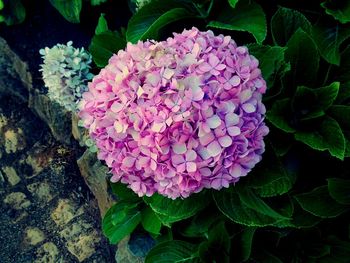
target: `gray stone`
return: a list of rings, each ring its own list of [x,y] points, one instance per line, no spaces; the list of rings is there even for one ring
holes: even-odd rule
[[[29,91],[32,86],[32,78],[30,73],[29,73],[27,64],[20,59],[9,47],[7,43],[4,39],[0,37],[0,93],[7,94],[14,96],[18,98],[23,101],[27,101],[29,96]]]
[[[67,145],[71,144],[72,140],[71,127],[71,112],[67,110],[56,102],[50,100],[47,95],[41,94],[36,89],[30,94],[29,101],[29,106],[49,127],[55,139],[62,143]]]
[[[77,162],[81,173],[86,183],[93,194],[97,200],[100,211],[102,217],[112,205],[114,201],[113,197],[108,191],[107,175],[108,169],[106,166],[102,165],[100,161],[96,159],[96,154],[88,151],[90,150],[86,150],[82,156]]]

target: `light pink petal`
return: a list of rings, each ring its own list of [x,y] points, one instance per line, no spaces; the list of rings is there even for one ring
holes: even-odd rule
[[[213,115],[212,117],[208,118],[206,122],[211,129],[214,129],[220,126],[221,122],[221,120],[219,116],[217,115]]]
[[[220,145],[225,148],[226,148],[232,145],[232,141],[231,137],[230,137],[226,135],[227,136],[220,137],[218,141],[219,141]]]
[[[225,64],[220,64],[216,66],[215,69],[218,70],[223,70],[227,67],[226,66]]]
[[[209,64],[213,67],[214,67],[220,63],[220,61],[216,56],[211,54],[209,57]]]
[[[211,170],[208,168],[202,168],[198,171],[200,171],[201,175],[207,177],[211,175]]]
[[[246,102],[248,100],[252,97],[252,91],[249,89],[245,89],[247,90],[243,90],[239,95],[239,97],[242,103]]]
[[[141,187],[141,183],[139,182],[133,182],[130,186],[130,187],[134,192],[138,193]]]
[[[114,102],[111,106],[111,111],[115,113],[117,113],[121,111],[123,107],[123,104],[116,102]]]
[[[256,107],[252,104],[250,103],[246,103],[242,105],[243,110],[248,113],[252,113],[256,111]]]
[[[162,131],[164,127],[164,123],[158,123],[154,122],[151,128],[151,129],[153,132],[157,132],[157,133],[161,131],[161,129]]]
[[[157,167],[157,164],[155,160],[151,159],[150,164],[150,166],[151,170],[156,171]]]
[[[242,167],[238,164],[235,165],[231,167],[230,167],[229,171],[231,176],[235,178],[241,177],[243,173],[242,172]]]
[[[239,76],[236,75],[232,77],[229,82],[233,87],[235,87],[239,85],[241,80],[239,77]]]
[[[186,169],[186,165],[187,164],[183,163],[176,166],[176,168],[177,172],[181,173],[185,171]]]
[[[187,162],[186,165],[186,170],[189,172],[195,172],[197,170],[197,166],[196,163],[192,162]]]
[[[200,64],[198,67],[199,70],[205,73],[206,72],[210,71],[212,69],[212,65],[211,67],[208,63],[204,62],[205,63]]]
[[[129,168],[133,167],[135,162],[135,158],[130,156],[126,157],[123,159],[123,165]]]
[[[194,150],[190,150],[186,152],[186,161],[194,161],[197,157],[197,155],[195,151]]]
[[[217,69],[212,69],[210,72],[211,74],[215,76],[219,76],[221,74],[220,71],[216,70]]]
[[[204,93],[200,87],[195,87],[197,88],[192,88],[192,99],[195,101],[199,101],[203,99],[204,95]]]
[[[200,156],[203,160],[207,160],[211,157],[209,153],[208,154],[208,150],[204,147],[203,147],[198,150],[197,151]]]
[[[241,132],[240,128],[236,126],[232,126],[232,127],[227,128],[227,131],[230,136],[236,136],[240,134],[241,134]]]
[[[187,150],[186,144],[184,143],[177,143],[172,146],[173,150],[176,154],[184,154]]]
[[[211,183],[211,187],[214,189],[218,190],[222,188],[221,181],[221,179],[214,179]]]
[[[174,71],[174,70],[167,68],[164,70],[163,76],[164,78],[169,79],[173,76],[175,72]]]
[[[199,137],[200,144],[204,146],[208,145],[211,142],[215,139],[214,134],[210,132],[210,133],[205,134],[203,137]]]
[[[225,120],[226,126],[230,126],[237,125],[239,122],[239,116],[237,114],[233,113],[229,113],[225,115]]]
[[[151,158],[142,156],[138,158],[138,164],[143,167],[148,167],[148,164],[150,159]]]
[[[183,155],[172,155],[171,160],[172,158],[172,163],[175,165],[177,165],[185,162],[185,157],[184,159]]]
[[[208,152],[211,157],[214,157],[218,155],[222,152],[222,149],[219,143],[217,142],[219,141],[214,140],[214,141],[210,143],[207,147]]]

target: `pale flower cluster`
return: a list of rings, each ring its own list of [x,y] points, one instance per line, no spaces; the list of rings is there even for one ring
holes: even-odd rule
[[[63,44],[58,44],[51,48],[46,47],[46,48],[40,50],[43,60],[40,71],[42,72],[42,77],[45,85],[48,89],[48,95],[51,100],[55,101],[70,111],[75,111],[77,106],[77,101],[80,100],[83,92],[87,91],[87,83],[91,80],[93,76],[90,72],[90,65],[92,61],[91,55],[82,48],[74,48],[72,45],[72,40],[65,45]]]

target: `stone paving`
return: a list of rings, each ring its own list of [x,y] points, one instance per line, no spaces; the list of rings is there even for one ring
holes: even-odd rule
[[[0,246],[0,262],[4,263],[51,262],[113,262],[115,249],[109,246],[100,229],[100,215],[96,201],[79,174],[75,156],[82,154],[61,145],[54,140],[48,129],[27,107],[27,103],[0,93]]]

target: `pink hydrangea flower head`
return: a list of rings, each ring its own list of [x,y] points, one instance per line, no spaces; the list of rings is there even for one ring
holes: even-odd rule
[[[258,60],[249,54],[246,47],[239,46],[228,36],[215,36],[212,31],[200,32],[196,27],[161,42],[148,41],[131,44],[111,57],[108,64],[92,81],[80,104],[80,116],[99,150],[98,158],[105,161],[112,173],[111,181],[120,181],[126,184],[140,196],[149,196],[156,192],[171,198],[186,197],[205,188],[220,189],[238,181],[240,177],[245,176],[261,159],[264,148],[263,137],[269,132],[264,123],[265,108],[262,102],[262,95],[266,89],[266,84],[258,67]]]

